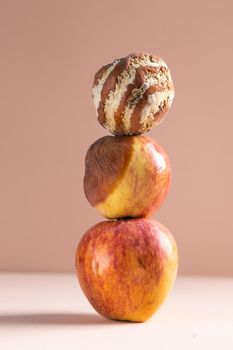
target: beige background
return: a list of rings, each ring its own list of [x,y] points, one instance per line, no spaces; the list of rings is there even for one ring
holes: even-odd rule
[[[233,172],[232,157],[233,137],[232,98],[233,58],[232,38],[233,30],[231,1],[111,1],[30,0],[0,1],[0,208],[0,270],[23,270],[66,271],[74,269],[74,253],[79,238],[93,224],[102,220],[89,205],[82,191],[85,152],[91,143],[107,133],[97,122],[91,96],[91,86],[94,73],[103,64],[134,51],[144,51],[161,55],[171,68],[176,88],[176,95],[173,107],[164,123],[149,134],[158,140],[168,152],[173,166],[173,181],[171,190],[166,202],[156,217],[172,231],[179,245],[181,273],[233,275],[233,257],[232,182]]]

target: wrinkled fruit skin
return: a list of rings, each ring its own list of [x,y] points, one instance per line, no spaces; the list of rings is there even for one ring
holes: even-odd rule
[[[164,300],[171,288],[175,280],[177,272],[178,260],[177,249],[175,241],[168,229],[158,222],[146,219],[135,219],[133,220],[109,221],[101,222],[90,228],[80,241],[76,254],[76,263],[77,275],[82,289],[89,301],[99,314],[107,318],[118,320],[122,320],[136,322],[142,322],[150,318]]]
[[[116,135],[136,135],[144,133],[148,131],[155,125],[155,126],[162,122],[171,106],[174,96],[174,86],[169,68],[161,57],[144,53],[132,53],[132,54],[114,61],[99,69],[95,75],[93,87],[93,99],[100,124],[112,133]]]
[[[84,183],[84,192],[90,204],[98,210],[100,214],[107,218],[112,219],[128,217],[146,217],[150,216],[159,209],[165,198],[169,189],[171,176],[170,162],[166,153],[158,143],[148,137],[142,136],[106,136],[101,138],[91,145],[86,155]]]

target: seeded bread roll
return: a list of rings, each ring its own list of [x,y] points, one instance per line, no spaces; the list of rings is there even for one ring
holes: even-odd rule
[[[100,124],[102,125],[112,133],[116,135],[134,135],[141,134],[150,130],[153,125],[158,125],[164,118],[166,113],[171,106],[174,96],[174,87],[169,69],[166,64],[160,57],[143,53],[134,53],[124,58],[118,59],[103,67],[96,73],[93,86],[93,98]]]

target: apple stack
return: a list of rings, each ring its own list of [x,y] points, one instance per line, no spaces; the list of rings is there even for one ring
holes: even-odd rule
[[[174,95],[174,88],[169,69],[160,57],[143,53],[134,53],[124,58],[118,59],[100,69],[95,76],[93,88],[93,97],[99,122],[115,136],[104,136],[90,146],[86,156],[84,184],[84,192],[91,205],[108,220],[101,222],[90,228],[80,241],[76,254],[76,266],[78,278],[82,289],[92,306],[103,316],[111,319],[141,322],[151,317],[165,299],[176,278],[178,259],[176,243],[170,232],[161,224],[148,218],[159,209],[168,191],[170,182],[170,163],[167,155],[158,143],[142,134],[150,130],[153,125],[158,125],[164,118],[171,105]]]

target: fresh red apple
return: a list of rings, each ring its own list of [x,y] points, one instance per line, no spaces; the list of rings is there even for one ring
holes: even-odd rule
[[[141,322],[146,320],[152,316],[167,296],[176,278],[178,262],[177,247],[174,239],[170,232],[161,223],[147,219],[139,218],[116,221],[107,221],[101,222],[90,228],[80,241],[76,254],[76,266],[78,278],[82,289],[89,301],[96,310],[100,314],[107,318],[119,320],[123,320],[135,322]]]
[[[170,183],[170,163],[167,155],[160,145],[150,138],[143,136],[106,136],[101,138],[91,145],[86,156],[86,165],[84,181],[84,191],[87,198],[91,205],[97,209],[104,217],[112,219],[127,217],[147,217],[153,214],[161,205],[168,191]]]

